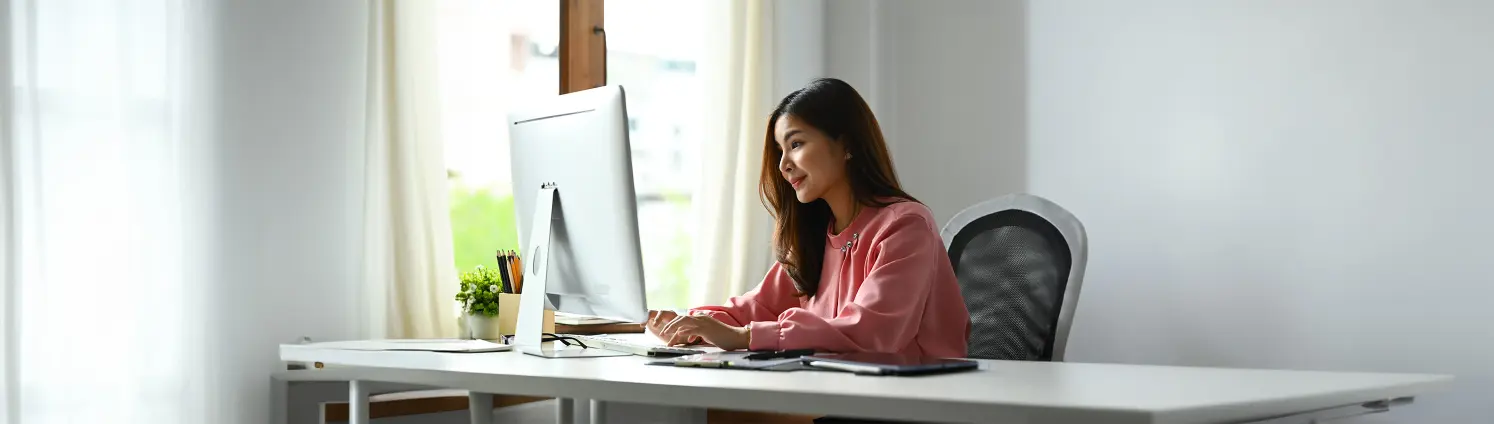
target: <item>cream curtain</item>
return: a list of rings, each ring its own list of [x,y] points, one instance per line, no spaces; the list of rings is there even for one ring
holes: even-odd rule
[[[707,111],[704,139],[701,185],[697,190],[696,210],[699,215],[691,294],[692,304],[718,304],[757,285],[772,262],[771,237],[772,221],[759,199],[758,188],[766,119],[773,105],[773,21],[775,1],[709,1],[705,55],[701,66],[707,104],[714,106]]]
[[[369,28],[369,71],[365,197],[364,264],[365,338],[392,338],[458,337],[459,330],[452,301],[457,289],[448,211],[444,157],[442,150],[436,48],[436,1],[371,0]]]

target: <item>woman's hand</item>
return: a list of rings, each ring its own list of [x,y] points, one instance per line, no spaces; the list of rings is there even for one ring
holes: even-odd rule
[[[672,311],[662,310],[650,310],[648,313],[648,318],[645,324],[646,329],[657,336],[667,341],[668,339],[667,335],[663,333],[663,328],[672,320],[676,318],[678,314]]]
[[[645,328],[656,336],[670,345],[676,345],[671,340],[675,334],[666,332],[665,327],[678,317],[678,314],[672,311],[664,310],[651,310],[648,314],[648,319],[645,323]],[[698,337],[688,340],[690,344],[699,342]]]
[[[679,345],[698,340],[702,340],[724,350],[740,350],[749,348],[750,336],[749,328],[730,326],[711,317],[703,316],[677,316],[666,324],[659,334],[671,345]],[[664,333],[671,336],[664,337]]]

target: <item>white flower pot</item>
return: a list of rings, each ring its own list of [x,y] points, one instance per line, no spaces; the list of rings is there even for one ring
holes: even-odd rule
[[[503,335],[501,328],[499,316],[467,315],[466,319],[469,336],[474,339],[480,339],[501,342]]]

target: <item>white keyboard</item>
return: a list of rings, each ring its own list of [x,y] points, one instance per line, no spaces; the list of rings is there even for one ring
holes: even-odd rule
[[[586,335],[567,334],[563,336],[576,338],[588,346],[629,353],[641,356],[678,356],[705,353],[703,350],[668,346],[661,340],[649,333],[628,333],[624,334]]]

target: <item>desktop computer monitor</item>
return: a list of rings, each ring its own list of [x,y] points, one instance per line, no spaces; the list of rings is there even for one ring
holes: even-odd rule
[[[522,105],[509,116],[513,183],[520,242],[526,267],[519,326],[526,325],[524,305],[529,305],[534,296],[532,274],[540,274],[545,293],[544,309],[631,322],[645,322],[647,313],[627,117],[622,86],[604,86]],[[549,215],[548,236],[532,233],[546,228],[536,215]],[[536,299],[528,313],[543,314]],[[520,348],[525,342],[525,334],[515,335]]]

